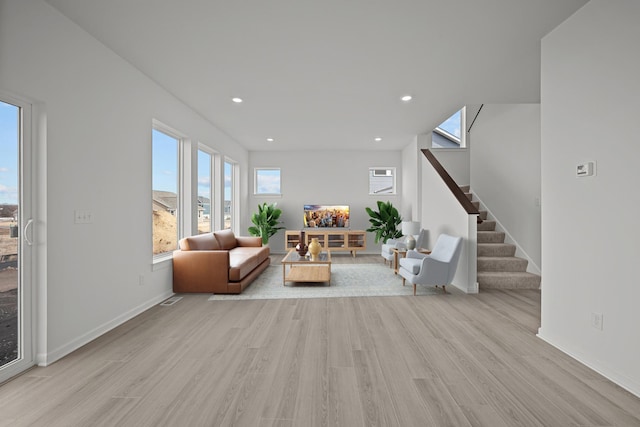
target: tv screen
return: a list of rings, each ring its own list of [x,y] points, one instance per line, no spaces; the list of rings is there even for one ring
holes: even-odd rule
[[[349,227],[349,205],[304,205],[304,227],[313,228],[327,228],[336,227],[345,228]]]

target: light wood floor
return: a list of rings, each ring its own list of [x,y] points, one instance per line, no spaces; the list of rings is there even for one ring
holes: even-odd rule
[[[457,292],[437,296],[344,298],[287,300],[207,301],[208,295],[184,295],[184,299],[169,307],[155,307],[47,368],[36,368],[0,387],[0,425],[5,426],[378,426],[640,426],[640,400],[535,337],[539,325],[540,293],[526,291],[489,291],[470,296]]]

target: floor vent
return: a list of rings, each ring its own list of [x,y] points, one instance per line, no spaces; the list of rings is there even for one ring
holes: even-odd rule
[[[169,306],[173,305],[183,298],[184,297],[173,296],[175,297],[172,297],[159,304],[159,305],[164,306]]]

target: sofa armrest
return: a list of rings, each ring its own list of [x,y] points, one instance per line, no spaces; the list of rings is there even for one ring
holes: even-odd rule
[[[241,247],[261,247],[262,245],[262,238],[260,237],[244,236],[236,236],[237,245]]]
[[[217,288],[228,283],[229,265],[229,252],[222,250],[200,250],[186,251],[178,250],[173,252],[173,288],[174,292],[213,292]]]

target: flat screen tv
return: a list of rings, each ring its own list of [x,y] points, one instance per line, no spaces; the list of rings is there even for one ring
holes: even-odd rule
[[[303,226],[307,228],[329,228],[333,227],[342,228],[349,228],[349,205],[304,205],[304,222]]]

